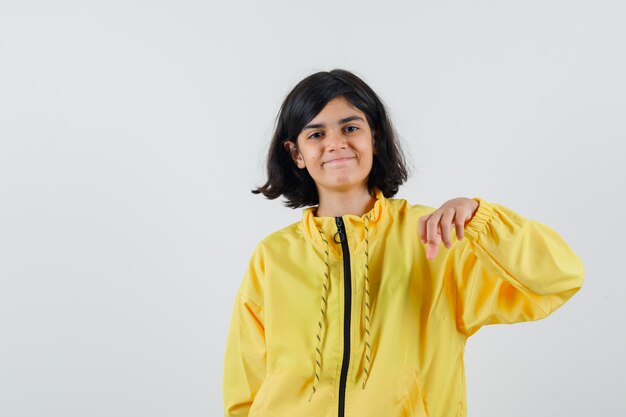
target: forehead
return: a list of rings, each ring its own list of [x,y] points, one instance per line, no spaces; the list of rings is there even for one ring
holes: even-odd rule
[[[345,97],[341,96],[340,97],[336,97],[329,101],[321,111],[303,127],[303,130],[311,128],[315,128],[344,123],[348,121],[359,121],[366,122],[365,114],[351,103]]]

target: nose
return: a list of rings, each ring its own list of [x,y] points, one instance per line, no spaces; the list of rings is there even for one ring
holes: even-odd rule
[[[326,144],[329,151],[336,149],[343,149],[347,147],[346,138],[343,136],[341,131],[329,130],[327,134],[327,139]]]

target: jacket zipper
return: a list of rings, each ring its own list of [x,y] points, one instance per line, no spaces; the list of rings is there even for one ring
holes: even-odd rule
[[[344,417],[345,413],[345,397],[347,377],[350,355],[350,328],[352,291],[351,284],[350,256],[346,234],[345,227],[343,223],[342,217],[336,217],[336,222],[341,243],[343,256],[344,280],[344,293],[345,297],[344,308],[344,328],[343,335],[344,343],[343,358],[340,379],[338,413],[338,417]]]

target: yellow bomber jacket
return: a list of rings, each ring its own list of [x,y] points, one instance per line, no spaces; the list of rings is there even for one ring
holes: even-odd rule
[[[434,260],[426,259],[427,246],[419,240],[418,218],[437,210],[430,206],[408,204],[404,199],[387,198],[377,189],[375,206],[363,216],[315,217],[315,206],[303,209],[302,220],[268,235],[255,247],[234,301],[227,338],[222,379],[224,416],[229,417],[463,417],[467,416],[464,358],[465,341],[484,325],[540,320],[554,312],[581,288],[584,274],[582,261],[555,231],[540,222],[528,219],[503,206],[474,197],[480,204],[472,219],[466,224],[463,239],[458,240],[452,227],[450,250],[441,244]]]

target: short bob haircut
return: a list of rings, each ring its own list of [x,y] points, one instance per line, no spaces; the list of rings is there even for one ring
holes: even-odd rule
[[[290,139],[297,144],[297,138],[303,127],[313,119],[333,97],[343,96],[354,106],[363,112],[374,135],[377,154],[374,155],[372,168],[368,177],[368,192],[375,198],[375,187],[381,190],[386,199],[393,196],[399,191],[399,186],[407,180],[408,176],[406,161],[397,138],[397,134],[388,117],[384,104],[372,89],[362,80],[351,72],[341,69],[334,69],[328,72],[322,71],[313,74],[300,81],[285,98],[278,115],[276,126],[270,146],[267,159],[267,183],[251,191],[255,194],[263,193],[269,200],[284,195],[287,200],[284,204],[288,207],[295,208],[320,204],[315,182],[306,169],[298,168],[285,146],[285,141]]]

